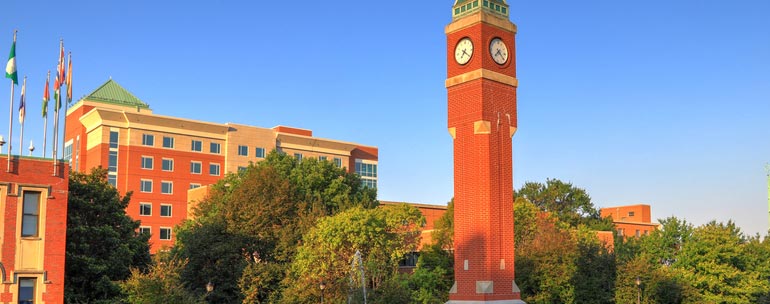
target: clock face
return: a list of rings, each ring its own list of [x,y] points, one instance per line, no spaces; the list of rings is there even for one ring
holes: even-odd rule
[[[472,57],[473,51],[473,45],[472,40],[466,37],[460,40],[456,46],[455,51],[455,59],[457,63],[463,65],[470,61]]]
[[[505,64],[508,60],[509,54],[508,56],[508,51],[507,47],[503,41],[499,38],[493,38],[490,44],[490,54],[492,58],[497,64],[501,65]]]

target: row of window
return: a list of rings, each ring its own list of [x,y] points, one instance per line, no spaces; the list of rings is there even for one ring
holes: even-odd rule
[[[162,147],[172,149],[176,148],[175,145],[175,138],[168,136],[162,136]],[[155,136],[151,134],[142,134],[142,145],[147,146],[155,146]],[[209,146],[209,152],[215,154],[221,154],[221,144],[219,143],[211,142]],[[191,151],[202,152],[202,141],[198,140],[191,140]]]
[[[150,156],[141,156],[141,168],[143,169],[150,170],[154,169],[154,158]],[[174,171],[174,160],[172,159],[163,158],[161,165],[161,170],[170,172]],[[190,173],[195,174],[202,174],[202,162],[196,161],[191,161],[190,166]],[[219,176],[221,173],[221,168],[220,164],[214,163],[209,163],[209,174],[213,176]]]
[[[153,207],[152,203],[143,202],[141,203],[140,204],[140,208],[139,212],[140,216],[152,216],[152,212]],[[172,205],[168,204],[160,204],[160,216],[163,217],[171,217],[172,215]]]
[[[171,240],[172,236],[172,228],[164,227],[160,227],[159,230],[159,239],[162,240]],[[147,226],[142,226],[138,229],[140,234],[144,234],[151,235],[152,233],[152,228]]]
[[[333,160],[334,165],[338,167],[342,167],[342,159],[340,158],[334,157]],[[297,160],[302,161],[303,157],[304,157],[302,153],[294,153],[294,156]],[[322,161],[327,161],[329,157],[325,156],[318,156],[318,159]]]
[[[149,179],[141,179],[140,182],[140,192],[147,193],[152,193],[153,191],[153,180]],[[173,182],[171,181],[161,181],[161,194],[173,194]]]
[[[248,156],[249,147],[244,145],[239,145],[238,148],[238,155],[241,156]],[[255,157],[258,158],[265,158],[265,148],[260,147],[256,147],[255,150]]]
[[[642,231],[638,229],[636,229],[635,232],[635,236],[638,237],[642,235],[642,234],[646,236],[647,235],[649,235],[649,230],[646,230]],[[625,234],[625,229],[623,228],[618,228],[617,231],[617,235],[620,236],[624,236]]]

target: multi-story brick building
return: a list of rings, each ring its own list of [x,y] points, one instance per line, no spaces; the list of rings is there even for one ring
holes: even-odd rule
[[[27,157],[12,156],[11,170],[0,169],[0,220],[3,224],[0,228],[0,282],[0,303],[63,303],[68,193],[68,165],[61,162],[55,172],[52,160]],[[4,155],[1,163],[5,168],[6,160]]]
[[[151,233],[152,251],[174,244],[173,227],[187,218],[187,190],[216,182],[226,174],[247,166],[251,162],[259,162],[273,149],[300,158],[313,157],[330,161],[341,167],[346,167],[360,174],[366,186],[377,187],[378,148],[352,143],[314,137],[310,130],[281,126],[266,128],[230,123],[214,123],[154,114],[149,106],[111,79],[76,103],[67,111],[64,158],[71,161],[73,170],[83,171],[96,166],[108,167],[108,179],[122,193],[134,191],[127,212],[132,218],[142,220],[141,232]]]
[[[610,217],[615,225],[617,234],[619,236],[625,237],[632,236],[638,237],[642,235],[647,235],[660,227],[660,224],[651,222],[651,210],[650,205],[639,204],[637,205],[633,205],[601,208],[600,213],[602,218]]]

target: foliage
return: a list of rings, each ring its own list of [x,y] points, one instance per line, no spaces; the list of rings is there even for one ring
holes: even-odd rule
[[[454,275],[453,261],[454,257],[449,251],[443,249],[440,245],[435,244],[431,246],[424,247],[417,262],[417,266],[414,272],[408,279],[408,286],[411,291],[411,303],[421,303],[425,304],[436,303],[444,303],[448,301],[448,293],[453,283]]]
[[[171,259],[162,254],[158,254],[154,259],[154,263],[146,274],[137,268],[131,268],[131,277],[120,285],[127,295],[127,302],[133,304],[157,304],[180,303],[199,303],[203,300],[193,295],[184,287],[179,274],[186,264],[186,261],[178,259]]]
[[[570,283],[574,286],[575,303],[614,303],[616,272],[616,264],[614,254],[605,247],[596,236],[596,232],[588,229],[584,226],[580,226],[578,230],[574,231],[574,235],[577,239],[577,258],[575,262],[576,267]]]
[[[432,233],[432,237],[433,243],[438,245],[441,248],[448,250],[454,247],[453,243],[454,231],[453,227],[454,217],[454,198],[447,203],[447,209],[445,213],[439,218],[434,222],[434,232]]]
[[[553,214],[562,222],[567,224],[571,227],[576,228],[581,224],[586,225],[594,230],[599,230],[608,231],[612,229],[612,222],[608,219],[601,219],[599,210],[595,208],[588,193],[584,189],[573,186],[571,183],[566,183],[556,179],[547,179],[545,184],[534,182],[527,182],[516,192],[516,196],[525,198],[538,207],[543,211]]]
[[[684,244],[681,251],[680,257],[673,265],[682,270],[684,275],[701,294],[705,302],[748,303],[756,303],[758,295],[770,289],[770,282],[763,280],[757,270],[750,267],[757,264],[751,261],[756,256],[749,256],[744,253],[746,246],[746,239],[732,221],[725,224],[712,221],[695,229],[692,234],[692,240]]]
[[[176,252],[180,257],[190,259],[182,277],[187,286],[199,293],[209,279],[217,286],[209,298],[209,302],[229,302],[242,300],[254,303],[274,302],[279,301],[282,287],[279,283],[284,279],[288,266],[297,254],[297,248],[303,237],[320,219],[354,207],[373,208],[377,206],[376,191],[362,186],[360,179],[356,174],[349,173],[330,162],[309,158],[301,160],[273,150],[263,161],[251,165],[245,170],[227,176],[213,187],[208,197],[199,203],[194,212],[196,219],[179,228]]]
[[[116,189],[107,182],[107,171],[103,169],[93,169],[89,174],[74,172],[70,173],[67,219],[66,265],[65,272],[65,303],[112,303],[121,302],[125,297],[118,282],[125,280],[131,275],[131,268],[136,268],[143,272],[151,262],[149,251],[148,235],[137,234],[140,223],[131,219],[125,212],[131,197],[131,192],[121,197]]]
[[[223,222],[217,222],[211,221],[204,225],[191,222],[186,222],[184,229],[177,229],[177,243],[171,252],[177,258],[189,261],[182,270],[180,275],[183,282],[191,293],[202,296],[207,293],[206,284],[210,282],[216,287],[206,298],[211,303],[232,303],[241,301],[242,297],[240,292],[238,280],[247,262],[247,258],[242,249],[242,241],[240,237],[227,231]]]
[[[398,262],[408,253],[415,251],[419,241],[420,227],[424,222],[424,218],[418,209],[405,204],[400,206],[374,209],[353,208],[330,217],[323,218],[304,237],[296,258],[291,265],[289,276],[285,279],[283,299],[286,303],[311,303],[321,296],[316,286],[322,281],[326,282],[326,298],[333,302],[340,302],[347,298],[351,277],[358,279],[359,273],[350,266],[355,254],[359,250],[363,260],[363,267],[367,281],[367,287],[372,289],[372,294],[376,295],[378,289],[386,284],[388,280],[397,274]],[[361,288],[357,283],[354,287]]]

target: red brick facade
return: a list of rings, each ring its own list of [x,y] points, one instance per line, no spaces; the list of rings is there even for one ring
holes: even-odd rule
[[[53,175],[53,164],[51,160],[13,156],[14,160],[11,171],[0,170],[0,208],[2,208],[2,240],[0,254],[1,270],[0,301],[4,303],[18,303],[19,282],[24,279],[32,279],[34,283],[34,303],[63,303],[68,189],[68,164],[60,163],[57,175]],[[39,194],[36,211],[32,211],[32,220],[36,225],[35,234],[30,236],[22,236],[22,218],[29,222],[31,218],[22,216],[25,194]],[[2,156],[2,163],[5,167],[6,158]]]
[[[447,50],[448,126],[454,138],[454,207],[455,285],[450,294],[450,302],[457,303],[468,301],[504,301],[511,304],[520,299],[519,293],[514,281],[514,266],[512,136],[516,126],[516,85],[504,79],[515,79],[515,27],[507,20],[500,19],[489,24],[484,18],[500,18],[480,11],[469,16],[458,19],[447,27]],[[462,39],[468,37],[473,43],[473,55],[468,63],[461,65],[455,61],[455,46]],[[499,65],[493,61],[490,51],[490,43],[495,38],[503,39],[510,55],[506,63]],[[472,18],[477,18],[479,22],[466,22]],[[506,29],[498,24],[511,24]],[[502,76],[490,77],[491,72]]]

